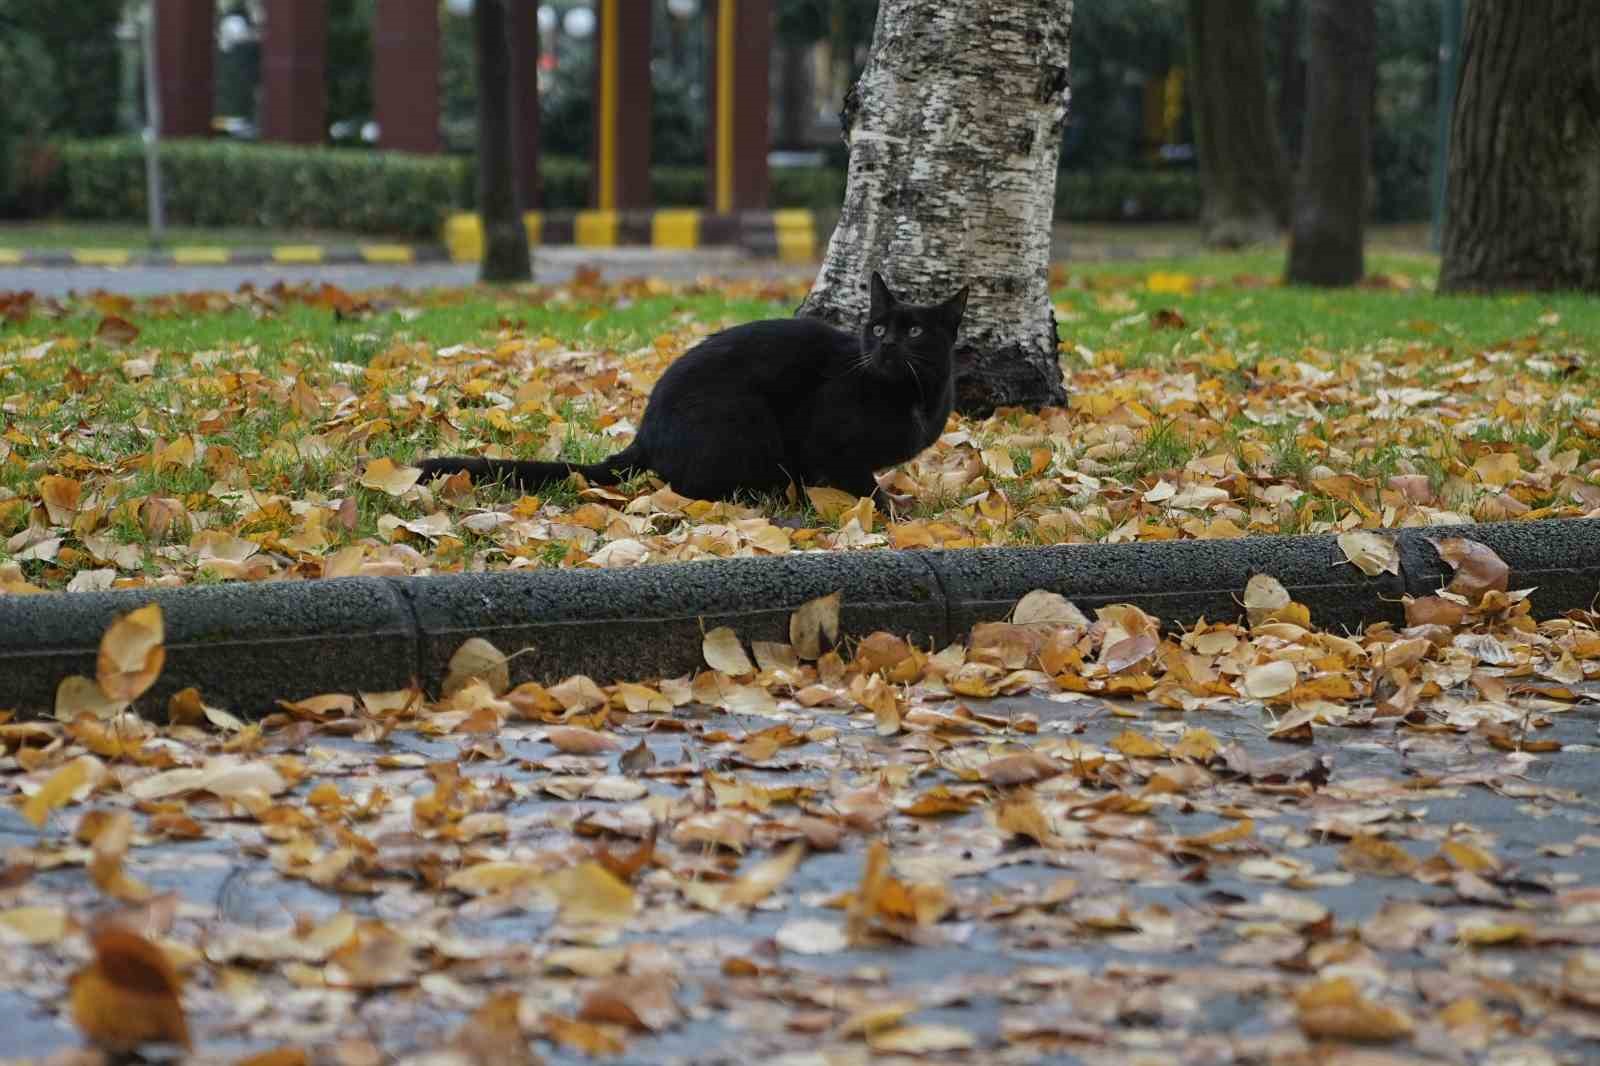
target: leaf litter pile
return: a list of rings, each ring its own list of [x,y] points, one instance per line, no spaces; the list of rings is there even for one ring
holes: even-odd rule
[[[1600,616],[1583,613],[1537,623],[1494,554],[1464,541],[1438,542],[1456,576],[1439,594],[1406,602],[1407,623],[1334,636],[1265,574],[1253,579],[1240,618],[1171,633],[1131,604],[1082,612],[1055,593],[1035,592],[955,646],[924,650],[891,633],[842,637],[837,593],[795,611],[786,642],[748,642],[725,626],[704,633],[702,670],[677,678],[511,684],[516,655],[476,637],[460,645],[441,692],[332,693],[280,705],[248,723],[191,688],[174,696],[161,726],[126,709],[158,679],[166,654],[159,606],[121,616],[104,634],[94,677],[74,678],[54,721],[3,721],[0,894],[5,1052],[78,1062],[185,1047],[196,1061],[369,1064],[393,1059],[489,1066],[536,1062],[1038,1062],[1392,1066],[1587,1063],[1600,1039],[1600,813],[1590,796]]]
[[[1406,604],[1406,624],[1333,635],[1266,575],[1251,582],[1239,618],[1172,633],[1129,604],[1092,612],[1040,592],[950,649],[919,648],[890,633],[840,640],[835,596],[796,611],[788,643],[749,643],[725,627],[705,634],[703,670],[678,678],[511,683],[517,650],[466,641],[442,692],[332,693],[270,708],[229,707],[193,688],[173,697],[159,726],[128,710],[161,674],[166,649],[159,608],[132,611],[105,632],[94,677],[64,678],[50,722],[0,716],[7,804],[0,809],[1,1052],[77,1061],[186,1048],[200,1061],[375,1063],[394,1058],[458,1063],[959,1061],[1387,1066],[1588,1062],[1600,1037],[1600,813],[1588,798],[1600,619],[1586,612],[1536,623],[1502,562],[1468,540],[1439,538],[1451,586]],[[1585,515],[1600,505],[1600,415],[1577,311],[1536,306],[1492,340],[1414,318],[1363,343],[1266,337],[1251,281],[1157,274],[1057,280],[1069,408],[951,422],[938,445],[888,480],[914,507],[893,517],[829,490],[741,505],[688,500],[649,478],[615,488],[562,484],[535,498],[453,480],[420,484],[412,460],[450,450],[591,460],[624,446],[664,365],[714,328],[789,311],[803,290],[782,285],[572,284],[517,293],[349,294],[329,286],[152,299],[0,297],[0,593],[549,566],[604,566],[802,551],[1336,532],[1347,560],[1372,575],[1398,565],[1381,527]]]
[[[1313,329],[1262,338],[1259,300],[1292,300],[1274,314],[1340,322],[1306,296],[1180,273],[1059,278],[1058,306],[1069,407],[952,421],[935,447],[886,476],[887,488],[914,501],[893,517],[831,488],[740,505],[686,499],[650,477],[612,488],[566,483],[531,497],[457,477],[421,484],[414,459],[449,452],[594,460],[626,445],[662,369],[703,335],[741,320],[789,314],[805,287],[775,282],[675,285],[650,279],[609,283],[582,271],[568,284],[501,294],[454,291],[353,295],[331,286],[172,295],[139,301],[100,292],[64,302],[0,292],[0,591],[90,590],[141,585],[560,566],[618,567],[673,560],[883,547],[931,548],[1326,532],[1475,521],[1585,516],[1600,506],[1600,398],[1587,365],[1594,343],[1581,308],[1510,310],[1516,333],[1473,332],[1425,321],[1424,293],[1366,292],[1341,297],[1354,313],[1391,315],[1358,345]],[[1225,313],[1207,309],[1222,291],[1233,294]],[[1402,276],[1384,280],[1395,291],[1416,284]]]

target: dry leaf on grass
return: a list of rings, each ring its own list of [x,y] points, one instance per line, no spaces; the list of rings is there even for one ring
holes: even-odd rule
[[[382,492],[393,497],[401,496],[416,485],[422,474],[421,468],[406,466],[398,466],[391,460],[385,457],[369,462],[359,482],[364,487]]]
[[[811,505],[822,518],[828,521],[837,521],[844,512],[857,505],[859,499],[850,493],[830,487],[809,486],[804,490]]]

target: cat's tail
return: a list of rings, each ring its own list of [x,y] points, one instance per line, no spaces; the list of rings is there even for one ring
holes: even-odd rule
[[[581,474],[586,480],[596,484],[613,485],[625,480],[634,473],[647,470],[649,466],[640,444],[636,443],[598,463],[583,464],[560,461],[526,461],[469,457],[436,457],[423,460],[417,465],[423,470],[423,480],[465,472],[477,483],[502,481],[522,491],[529,491],[567,479],[573,473]]]

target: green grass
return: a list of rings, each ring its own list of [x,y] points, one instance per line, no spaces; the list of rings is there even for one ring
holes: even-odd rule
[[[1145,223],[1104,223],[1071,222],[1055,224],[1053,236],[1059,247],[1063,242],[1075,254],[1097,255],[1104,246],[1144,251],[1164,248],[1181,249],[1202,247],[1202,233],[1198,223],[1167,222]],[[1369,226],[1366,234],[1368,251],[1422,253],[1429,249],[1430,231],[1427,223],[1402,223]],[[1275,243],[1274,250],[1281,252],[1287,248],[1287,237]],[[1172,253],[1157,251],[1158,256]]]
[[[332,361],[363,365],[395,343],[424,340],[438,348],[467,343],[482,344],[505,322],[526,336],[547,336],[572,347],[625,349],[644,345],[674,325],[674,317],[686,314],[703,323],[718,324],[786,314],[790,308],[777,302],[729,299],[713,294],[641,297],[624,306],[602,307],[580,301],[533,304],[514,293],[499,294],[480,289],[459,302],[439,306],[420,300],[417,307],[388,297],[376,311],[341,320],[328,309],[294,302],[267,317],[244,305],[214,314],[192,315],[175,306],[172,314],[133,316],[141,332],[133,346],[184,354],[230,348],[259,348],[258,369],[277,368],[297,343],[319,349]],[[56,321],[35,317],[20,326],[0,324],[0,336],[38,338],[66,336],[90,345],[101,313],[75,304],[76,312]],[[101,370],[112,366],[122,355],[95,345],[88,365]]]
[[[1069,312],[1059,328],[1067,344],[1118,351],[1123,366],[1161,366],[1170,360],[1174,347],[1191,354],[1210,346],[1228,348],[1244,363],[1264,355],[1297,356],[1305,347],[1327,351],[1359,349],[1385,340],[1469,353],[1535,336],[1546,347],[1592,350],[1600,336],[1600,299],[1578,293],[1439,296],[1433,290],[1438,271],[1437,257],[1394,253],[1368,254],[1368,274],[1401,279],[1410,289],[1363,288],[1328,290],[1280,286],[1284,253],[1273,251],[1116,263],[1070,264],[1068,285],[1056,292],[1057,306]],[[1224,282],[1188,295],[1148,291],[1148,278],[1158,272]],[[1187,322],[1184,329],[1151,329],[1150,316],[1163,309],[1177,310]],[[1553,312],[1559,322],[1540,321]]]
[[[1208,477],[1192,460],[1228,453],[1259,487],[1292,486],[1305,497],[1291,507],[1259,507],[1242,488],[1233,496],[1232,517],[1257,532],[1300,532],[1350,516],[1348,506],[1314,485],[1331,471],[1381,483],[1396,473],[1421,474],[1469,514],[1476,496],[1472,463],[1486,450],[1515,450],[1529,472],[1545,462],[1534,451],[1576,450],[1581,464],[1600,459],[1600,443],[1576,412],[1600,405],[1593,362],[1600,339],[1600,301],[1572,294],[1441,298],[1433,293],[1438,261],[1429,255],[1374,251],[1368,263],[1388,284],[1332,292],[1280,286],[1280,250],[1065,266],[1055,294],[1073,409],[1052,423],[1020,413],[963,425],[979,449],[998,449],[1024,472],[1041,442],[1053,452],[1043,476],[994,479],[1012,518],[975,510],[982,490],[926,484],[901,522],[927,520],[994,543],[1054,542],[1076,523],[1083,537],[1125,536],[1140,521],[1186,521],[1139,508],[1139,497],[1158,477],[1183,485]],[[621,446],[603,427],[621,412],[638,419],[638,396],[591,386],[592,364],[655,374],[692,333],[793,312],[793,301],[743,298],[753,287],[676,293],[546,286],[370,295],[371,309],[343,316],[313,302],[222,296],[209,312],[178,296],[125,304],[111,297],[68,301],[65,314],[0,323],[0,398],[10,443],[0,450],[0,535],[25,529],[41,475],[72,468],[113,507],[100,526],[117,539],[144,547],[151,575],[168,564],[137,514],[116,501],[174,497],[246,537],[293,533],[300,519],[277,506],[208,497],[217,475],[204,464],[151,466],[151,448],[191,433],[204,447],[235,449],[254,489],[314,507],[344,495],[355,498],[354,529],[326,527],[331,546],[380,536],[379,518],[422,519],[429,504],[352,486],[354,474],[378,456],[403,464],[440,450],[458,433],[465,448],[545,455],[552,425],[562,457],[591,463]],[[462,527],[442,551],[445,562],[519,554],[551,565],[569,557],[569,538],[505,546]],[[493,353],[505,342],[552,354],[537,376],[567,389],[509,409],[492,397],[515,395],[523,380]],[[1422,387],[1448,392],[1449,418],[1373,416],[1375,390]],[[806,504],[775,497],[754,501],[759,514],[829,528]],[[105,313],[132,319],[141,332],[128,348],[113,348],[94,339]],[[522,494],[503,486],[482,486],[471,499],[446,503],[451,513],[514,504]],[[570,482],[540,492],[547,513],[562,514],[585,503]],[[1547,478],[1519,489],[1529,506],[1572,505]],[[44,584],[61,585],[80,562],[61,567],[30,562],[24,571]],[[295,378],[314,390],[321,409],[308,415],[295,405]],[[1074,468],[1105,483],[1103,493],[1054,476]],[[438,351],[460,344],[488,353],[417,357],[412,343]],[[314,431],[331,452],[305,458],[296,449]],[[129,381],[126,364],[134,356],[152,361],[151,376]],[[66,341],[39,359],[24,354],[45,337]],[[1180,328],[1151,328],[1161,310],[1183,316]],[[1150,291],[1153,274],[1193,292]],[[1456,387],[1464,366],[1481,376],[1482,386]],[[1503,346],[1516,354],[1492,362],[1481,353]],[[562,352],[590,352],[569,371]],[[189,535],[179,526],[164,539],[170,544]]]

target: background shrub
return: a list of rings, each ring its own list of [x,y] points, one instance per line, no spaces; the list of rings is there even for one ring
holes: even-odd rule
[[[252,226],[273,229],[317,229],[429,239],[436,237],[445,214],[465,203],[467,167],[460,158],[340,149],[267,146],[224,141],[166,141],[161,152],[166,217],[173,224],[203,226]],[[64,215],[79,219],[141,219],[146,213],[143,147],[134,138],[64,143],[59,148],[65,183]]]
[[[433,240],[448,212],[472,206],[476,187],[471,157],[417,155],[356,149],[290,147],[231,141],[164,141],[161,150],[167,218],[176,225],[323,230]],[[1056,206],[1057,221],[1173,221],[1197,218],[1201,194],[1193,171],[1109,170],[1095,173],[1064,171],[1057,176]],[[61,170],[63,215],[88,220],[141,220],[146,214],[143,146],[133,138],[62,142],[55,147]],[[835,212],[843,198],[845,174],[834,167],[773,168],[771,206]],[[589,205],[589,166],[586,160],[557,156],[542,160],[546,210],[577,210]],[[650,182],[658,206],[704,206],[707,180],[704,167],[653,167]]]
[[[39,167],[48,161],[42,153],[48,129],[55,66],[38,38],[26,31],[0,35],[0,215],[31,214],[29,202],[40,178]]]

